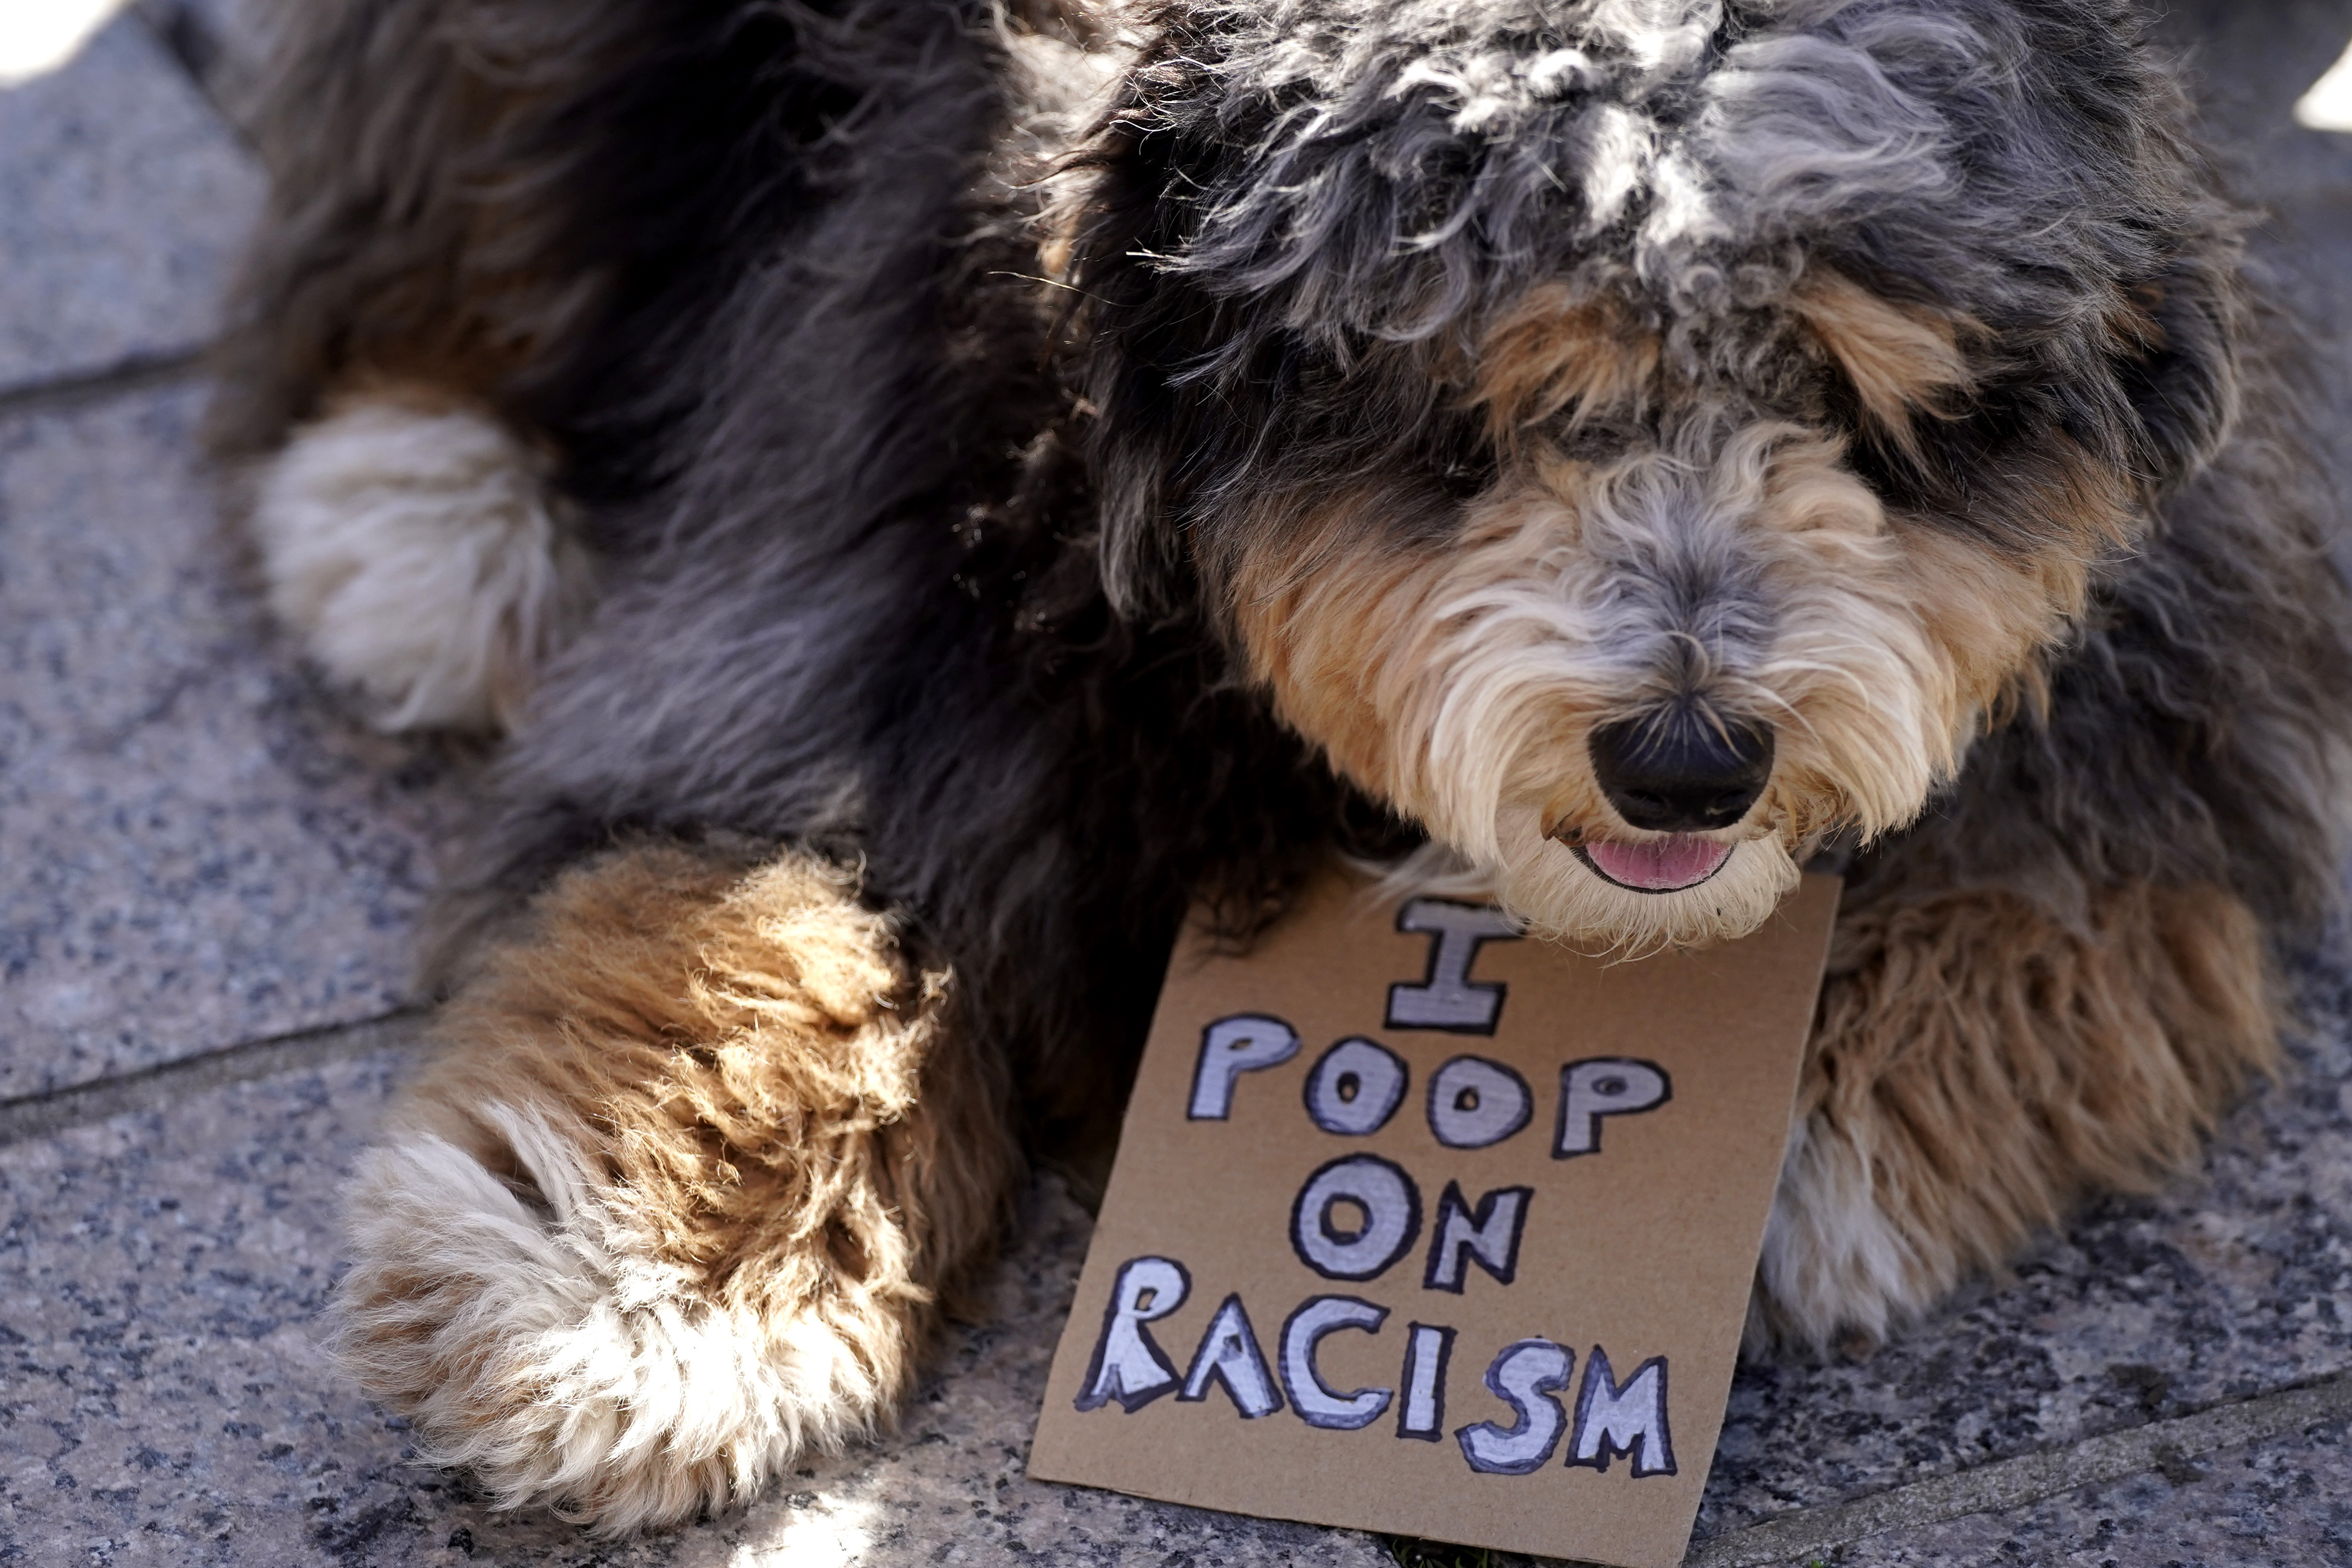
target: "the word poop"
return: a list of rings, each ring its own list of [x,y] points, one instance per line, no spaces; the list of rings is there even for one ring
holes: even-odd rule
[[[1450,1173],[1433,1205],[1400,1160],[1364,1150],[1335,1153],[1314,1165],[1288,1206],[1285,1241],[1296,1262],[1322,1281],[1382,1286],[1390,1303],[1411,1301],[1393,1383],[1335,1388],[1321,1364],[1326,1340],[1344,1333],[1382,1335],[1396,1307],[1356,1293],[1318,1290],[1292,1304],[1271,1340],[1262,1339],[1242,1291],[1227,1291],[1180,1366],[1150,1329],[1192,1300],[1194,1274],[1184,1260],[1157,1253],[1119,1263],[1075,1408],[1088,1413],[1115,1405],[1131,1416],[1164,1396],[1196,1405],[1220,1396],[1244,1421],[1287,1412],[1316,1429],[1358,1431],[1391,1416],[1394,1438],[1436,1444],[1444,1438],[1457,1328],[1437,1318],[1471,1287],[1473,1268],[1501,1290],[1515,1285],[1538,1193],[1524,1181],[1471,1191]],[[1559,1064],[1544,1131],[1533,1132],[1538,1101],[1527,1077],[1510,1062],[1462,1051],[1430,1071],[1417,1095],[1409,1061],[1383,1041],[1359,1033],[1338,1040],[1312,1061],[1299,1092],[1298,1137],[1343,1145],[1381,1134],[1401,1113],[1418,1116],[1439,1151],[1479,1151],[1528,1136],[1548,1137],[1551,1160],[1602,1155],[1605,1123],[1659,1110],[1673,1099],[1670,1074],[1654,1061],[1622,1055],[1579,1056]],[[1622,1375],[1601,1344],[1578,1351],[1538,1333],[1505,1343],[1486,1365],[1482,1383],[1508,1414],[1453,1427],[1463,1461],[1484,1475],[1528,1476],[1565,1448],[1564,1464],[1604,1471],[1621,1457],[1635,1478],[1675,1475],[1669,1356],[1649,1354]],[[1469,977],[1482,943],[1517,938],[1516,929],[1492,907],[1420,898],[1402,907],[1396,929],[1429,938],[1427,974],[1388,987],[1384,1030],[1493,1037],[1501,1023],[1508,987]],[[1202,1028],[1183,1116],[1191,1124],[1233,1123],[1235,1103],[1302,1052],[1300,1031],[1272,1011],[1220,1016]],[[1538,1319],[1552,1303],[1528,1302]]]

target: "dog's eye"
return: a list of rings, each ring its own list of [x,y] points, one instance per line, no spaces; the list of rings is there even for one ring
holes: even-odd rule
[[[1496,468],[1492,459],[1482,460],[1463,457],[1445,460],[1435,468],[1435,476],[1442,490],[1449,499],[1459,502],[1473,498],[1491,486],[1495,479]]]
[[[1932,482],[1918,458],[1902,453],[1865,431],[1844,425],[1850,435],[1847,465],[1884,503],[1905,510],[1928,506],[1940,487]]]
[[[1561,456],[1574,462],[1601,462],[1622,453],[1637,441],[1638,433],[1615,421],[1598,420],[1579,423],[1563,430],[1557,438],[1555,444]]]

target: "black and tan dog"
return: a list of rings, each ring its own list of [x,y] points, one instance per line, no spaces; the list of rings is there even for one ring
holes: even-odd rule
[[[1149,12],[958,0],[284,0],[261,133],[276,178],[216,413],[281,612],[386,725],[510,729],[483,820],[455,858],[438,940],[444,1050],[360,1174],[342,1304],[346,1352],[372,1390],[509,1502],[553,1500],[611,1529],[690,1516],[885,1416],[996,1234],[1024,1159],[1117,1098],[1177,921],[1196,898],[1245,934],[1333,847],[1486,885],[1538,930],[1591,949],[1704,943],[1754,928],[1815,857],[1844,865],[1847,896],[1755,1298],[1757,1346],[1879,1335],[2095,1191],[2158,1178],[2275,1050],[2272,953],[2330,897],[2352,662],[2328,507],[2295,448],[2296,413],[2239,280],[2240,216],[2212,193],[2179,86],[2120,0],[1182,0]]]

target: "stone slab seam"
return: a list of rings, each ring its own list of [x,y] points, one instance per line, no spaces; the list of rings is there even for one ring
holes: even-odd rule
[[[68,1129],[178,1102],[208,1091],[386,1051],[414,1050],[420,1044],[424,1013],[405,1009],[366,1020],[305,1030],[251,1042],[44,1094],[0,1102],[0,1147],[53,1135]]]
[[[257,62],[243,58],[194,6],[183,0],[136,0],[132,9],[139,22],[152,35],[244,146],[253,151],[253,141],[240,107],[241,94],[249,89],[249,78]]]
[[[223,43],[203,16],[183,0],[137,0],[131,8],[140,21],[174,59],[199,91],[207,89],[223,53]]]
[[[12,386],[0,386],[0,417],[80,406],[122,394],[170,384],[201,373],[210,351],[209,346],[201,344],[160,354],[137,356],[98,370]]]
[[[1686,1556],[1683,1568],[1759,1568],[1811,1559],[1856,1541],[1906,1526],[1919,1526],[2018,1508],[2090,1485],[2110,1482],[2152,1469],[2170,1469],[2203,1453],[2263,1442],[2327,1421],[2352,1418],[2352,1373],[2345,1373],[2252,1398],[1918,1482],[1843,1503],[1785,1515],[1700,1542]]]

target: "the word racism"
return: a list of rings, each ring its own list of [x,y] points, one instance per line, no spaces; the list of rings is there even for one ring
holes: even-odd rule
[[[1289,1210],[1287,1242],[1298,1263],[1326,1281],[1420,1291],[1402,1336],[1401,1368],[1394,1385],[1334,1389],[1318,1367],[1321,1342],[1338,1333],[1382,1333],[1393,1307],[1345,1291],[1312,1293],[1293,1306],[1271,1339],[1263,1338],[1239,1291],[1224,1294],[1181,1370],[1150,1329],[1193,1298],[1193,1275],[1181,1260],[1151,1254],[1120,1264],[1076,1406],[1090,1412],[1113,1405],[1132,1415],[1171,1393],[1178,1403],[1206,1403],[1215,1389],[1245,1421],[1287,1410],[1312,1427],[1333,1430],[1366,1429],[1392,1413],[1396,1439],[1443,1441],[1456,1329],[1419,1319],[1469,1288],[1472,1265],[1504,1289],[1515,1283],[1536,1190],[1507,1185],[1472,1197],[1448,1178],[1431,1209],[1412,1176],[1394,1160],[1360,1151],[1335,1155],[1308,1174]],[[1634,1478],[1674,1475],[1668,1357],[1648,1356],[1623,1375],[1597,1343],[1583,1355],[1546,1337],[1524,1337],[1501,1347],[1482,1377],[1512,1418],[1468,1423],[1452,1432],[1465,1462],[1480,1473],[1525,1476],[1549,1464],[1565,1443],[1565,1464],[1605,1470],[1621,1457]],[[1389,988],[1386,1029],[1493,1036],[1502,1018],[1507,987],[1469,978],[1480,945],[1518,936],[1508,919],[1493,907],[1421,898],[1403,904],[1397,928],[1432,938],[1426,975]],[[1526,1077],[1507,1063],[1465,1051],[1432,1071],[1415,1107],[1438,1146],[1478,1150],[1523,1134],[1535,1120],[1536,1096]],[[1333,1138],[1366,1137],[1388,1125],[1413,1098],[1408,1062],[1379,1040],[1354,1035],[1328,1046],[1306,1072],[1302,1098],[1306,1123]],[[1669,1075],[1652,1061],[1610,1055],[1562,1063],[1549,1134],[1554,1160],[1601,1155],[1607,1120],[1654,1111],[1672,1099]],[[1292,1061],[1303,1048],[1298,1031],[1269,1013],[1220,1017],[1203,1029],[1185,1113],[1191,1123],[1225,1123],[1252,1076]],[[1410,1257],[1419,1258],[1418,1279],[1391,1272]]]

